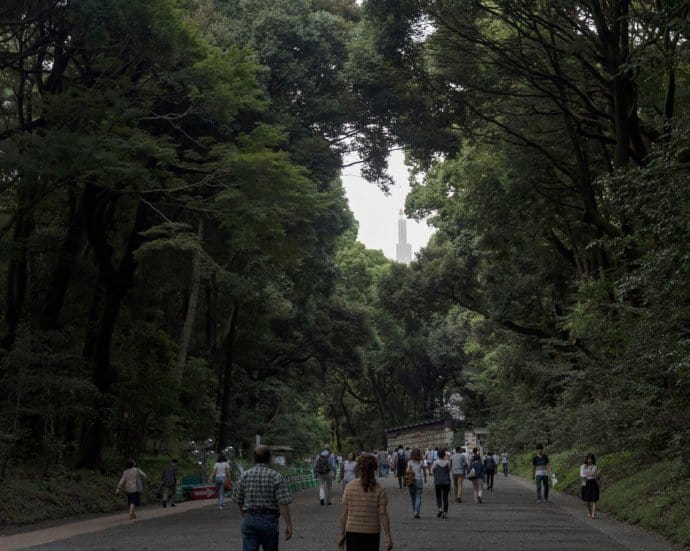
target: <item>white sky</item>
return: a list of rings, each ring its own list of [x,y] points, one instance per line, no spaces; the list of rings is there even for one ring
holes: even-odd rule
[[[394,151],[389,158],[389,172],[396,183],[387,197],[375,184],[367,182],[360,176],[359,164],[344,169],[341,176],[350,207],[359,224],[358,240],[368,248],[382,250],[386,257],[396,260],[396,244],[398,240],[398,221],[400,209],[404,209],[406,196],[409,191],[408,170],[404,163],[404,155],[402,151]],[[413,258],[420,249],[426,245],[434,230],[424,222],[420,223],[407,219],[407,240],[412,246]],[[352,162],[356,157],[344,159],[345,164]]]

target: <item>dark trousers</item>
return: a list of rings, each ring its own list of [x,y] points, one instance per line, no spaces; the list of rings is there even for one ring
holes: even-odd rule
[[[345,537],[346,551],[379,551],[380,545],[380,533],[370,534],[351,532],[346,532]]]
[[[435,485],[435,493],[436,497],[437,507],[447,513],[448,509],[448,498],[450,490],[450,484],[442,484],[438,485]]]
[[[486,474],[487,489],[491,489],[493,488],[495,472],[493,471],[487,471]]]
[[[541,499],[541,488],[542,482],[544,487],[544,499],[548,500],[549,488],[549,477],[545,475],[539,475],[535,476],[537,496],[538,499]]]

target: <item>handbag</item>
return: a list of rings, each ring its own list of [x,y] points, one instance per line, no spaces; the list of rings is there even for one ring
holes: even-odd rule
[[[232,490],[233,486],[233,483],[231,479],[230,478],[226,478],[224,482],[224,488],[227,492],[228,491]]]
[[[405,473],[404,480],[404,486],[408,487],[412,486],[415,482],[415,475],[413,471],[408,471]]]
[[[469,472],[467,477],[469,480],[473,480],[477,478],[475,469],[476,468],[472,467]]]

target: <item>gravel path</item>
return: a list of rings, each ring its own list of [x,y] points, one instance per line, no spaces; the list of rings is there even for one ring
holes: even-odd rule
[[[382,479],[389,494],[389,509],[395,550],[413,550],[454,551],[460,548],[476,551],[501,549],[508,550],[589,550],[604,549],[612,551],[640,550],[659,551],[679,549],[638,528],[600,514],[596,520],[588,520],[584,504],[569,496],[553,491],[549,503],[536,504],[532,481],[511,477],[496,476],[495,491],[486,493],[483,505],[473,504],[470,483],[464,483],[465,503],[451,503],[447,520],[437,518],[433,485],[427,485],[424,490],[421,519],[413,518],[408,491],[397,487],[397,478]],[[129,521],[125,513],[0,538],[0,550],[27,549],[46,551],[101,550],[148,550],[193,549],[241,551],[240,525],[241,517],[234,503],[226,503],[225,510],[218,510],[213,500],[181,503],[174,509],[146,508],[139,510],[137,520]],[[335,551],[339,529],[340,491],[338,487],[332,506],[320,506],[317,488],[295,494],[292,509],[294,536],[289,542],[281,541],[280,551]]]

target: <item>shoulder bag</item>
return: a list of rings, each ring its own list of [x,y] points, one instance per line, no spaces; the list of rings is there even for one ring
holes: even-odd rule
[[[412,486],[415,482],[415,475],[413,471],[412,470],[408,470],[405,474],[404,479],[404,486],[408,487]]]

